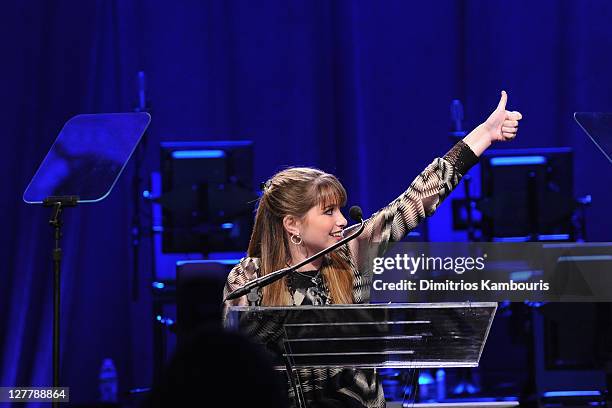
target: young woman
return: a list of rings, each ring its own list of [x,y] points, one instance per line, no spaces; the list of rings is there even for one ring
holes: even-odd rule
[[[371,277],[363,274],[366,249],[370,251],[374,245],[378,254],[383,254],[388,243],[400,240],[427,216],[431,215],[469,169],[478,161],[478,157],[495,141],[505,141],[515,138],[521,113],[506,111],[507,95],[503,90],[498,106],[488,118],[441,158],[436,158],[411,184],[398,198],[366,220],[366,228],[359,237],[326,256],[303,267],[295,273],[263,288],[260,302],[262,306],[368,303],[370,294]],[[336,177],[313,168],[289,168],[278,173],[265,183],[262,196],[259,201],[247,256],[228,275],[224,296],[253,279],[301,261],[340,240],[347,223],[339,209],[346,204],[346,191]],[[386,402],[374,370],[300,370],[300,378],[309,406],[384,407]],[[246,296],[226,303],[226,307],[232,305],[247,305]]]

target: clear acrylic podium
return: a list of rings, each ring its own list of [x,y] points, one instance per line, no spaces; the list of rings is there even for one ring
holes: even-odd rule
[[[454,367],[477,367],[497,308],[496,302],[474,303],[428,303],[313,306],[267,307],[233,306],[228,308],[226,327],[244,333],[253,340],[265,346],[275,360],[275,369],[285,370],[294,393],[297,407],[307,407],[296,370],[304,368],[409,368]]]
[[[428,303],[343,305],[287,307],[257,307],[237,306],[229,307],[226,324],[228,328],[243,332],[255,341],[264,345],[275,355],[277,369],[292,368],[352,367],[357,368],[417,368],[440,367],[477,367],[497,308],[496,302],[476,303]]]

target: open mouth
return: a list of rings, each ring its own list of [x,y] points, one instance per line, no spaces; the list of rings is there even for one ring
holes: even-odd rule
[[[330,235],[337,238],[342,238],[343,236],[343,230],[338,230],[340,231],[336,231],[329,234]]]

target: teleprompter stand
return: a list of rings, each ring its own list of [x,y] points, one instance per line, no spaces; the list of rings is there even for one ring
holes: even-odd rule
[[[574,112],[574,118],[579,125],[595,145],[611,164],[612,162],[612,112]],[[608,358],[606,364],[606,375],[607,389],[612,390],[612,359]],[[608,392],[608,401],[612,402],[612,394]],[[611,355],[612,350],[608,348],[608,356]]]
[[[53,284],[53,331],[52,335],[53,387],[60,387],[60,299],[62,251],[61,244],[63,220],[62,215],[65,208],[75,207],[78,203],[99,202],[109,195],[150,121],[150,115],[146,113],[117,113],[113,114],[95,114],[75,116],[66,123],[23,195],[23,200],[30,204],[40,204],[53,210],[49,222],[54,230],[54,248],[52,254],[54,275]],[[58,401],[53,401],[53,406],[58,407]]]
[[[54,229],[54,236],[55,244],[52,254],[54,275],[53,284],[53,331],[52,335],[53,375],[53,387],[59,387],[59,363],[60,309],[60,295],[61,267],[62,251],[60,246],[62,234],[61,230],[62,224],[61,214],[64,208],[76,206],[79,200],[78,196],[52,196],[43,200],[43,206],[48,207],[52,207],[52,214],[49,223]]]

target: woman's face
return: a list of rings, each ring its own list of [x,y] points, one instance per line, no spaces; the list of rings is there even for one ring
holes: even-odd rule
[[[306,214],[301,224],[300,233],[303,244],[308,248],[310,253],[315,253],[332,245],[342,239],[342,230],[346,227],[347,223],[338,206],[331,205],[324,208],[317,206],[311,208]]]

